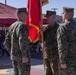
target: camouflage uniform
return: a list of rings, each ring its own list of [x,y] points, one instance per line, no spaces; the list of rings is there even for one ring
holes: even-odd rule
[[[57,36],[58,48],[59,56],[60,64],[66,64],[67,66],[67,68],[65,69],[60,68],[60,74],[58,75],[76,75],[76,23],[73,19],[72,17],[73,17],[74,12],[74,8],[63,8],[63,10],[65,14],[63,16],[64,18],[65,16],[64,22],[65,21],[58,29],[57,32]],[[71,18],[70,16],[68,20],[67,17],[65,17],[67,14],[68,17],[68,14],[72,16]]]
[[[60,63],[65,64],[66,62],[67,68],[63,70],[62,68],[60,74],[61,75],[76,75],[76,22],[72,19],[68,20],[63,24],[63,25],[58,28],[57,35],[58,48],[59,54]]]
[[[49,26],[47,26],[45,31],[44,32],[44,36],[45,46],[46,46],[44,50],[44,54],[45,58],[44,56],[45,60],[46,70],[46,75],[58,75],[58,54],[57,45],[56,32],[59,25],[58,25],[56,22],[52,28]]]
[[[11,59],[13,64],[14,70],[14,75],[30,75],[30,52],[29,45],[28,34],[28,30],[26,25],[20,20],[17,21],[10,26],[7,33],[5,40],[5,45],[7,49],[10,54]],[[26,63],[22,63],[22,58],[24,57],[29,58],[29,61]]]

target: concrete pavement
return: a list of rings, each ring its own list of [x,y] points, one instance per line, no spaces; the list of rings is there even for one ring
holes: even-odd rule
[[[9,57],[5,57],[1,58],[0,57],[0,75],[13,75],[13,70],[11,62],[11,60],[9,60]],[[31,75],[45,75],[44,68],[43,64],[41,59],[36,59],[32,58],[31,61],[31,66],[32,64],[31,69]],[[2,66],[5,66],[5,68],[3,67],[1,69],[1,65]],[[1,59],[3,59],[4,58],[5,60],[4,59],[2,63]],[[9,67],[6,67],[8,66],[9,64]],[[6,58],[7,59],[5,59],[5,58]]]

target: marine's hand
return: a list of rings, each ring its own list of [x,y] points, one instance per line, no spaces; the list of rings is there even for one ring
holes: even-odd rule
[[[45,43],[41,43],[41,47],[44,48],[46,47]]]
[[[66,69],[67,67],[67,65],[66,64],[62,64],[60,65],[61,69]]]
[[[23,63],[27,63],[28,62],[28,58],[25,58],[25,56],[22,60]]]
[[[42,49],[44,46],[44,44],[42,42],[41,45]]]

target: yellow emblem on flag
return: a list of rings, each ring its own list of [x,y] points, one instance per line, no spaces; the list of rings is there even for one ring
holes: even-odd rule
[[[47,3],[49,1],[47,0],[42,0],[42,2]]]

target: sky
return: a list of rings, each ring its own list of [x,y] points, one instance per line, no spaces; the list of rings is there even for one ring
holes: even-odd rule
[[[54,10],[51,8],[57,8],[57,9],[56,12],[57,10],[57,15],[62,15],[63,7],[73,7],[75,9],[74,12],[75,13],[74,16],[76,19],[76,0],[49,0],[49,3],[43,6],[42,9],[42,13],[44,13],[45,14],[47,10]],[[27,7],[27,1],[29,0],[7,0],[7,5],[9,5],[17,8],[26,7]],[[5,3],[5,0],[0,0],[0,3]]]

